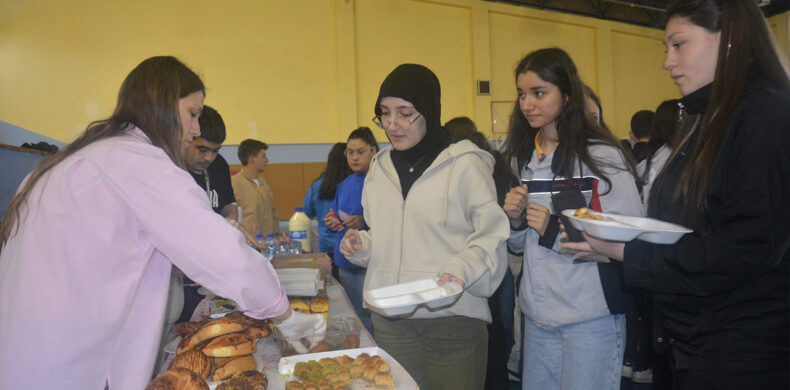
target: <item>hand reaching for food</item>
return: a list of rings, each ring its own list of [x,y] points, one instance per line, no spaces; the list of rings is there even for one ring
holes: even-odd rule
[[[306,314],[296,311],[292,311],[292,314],[286,319],[275,325],[283,336],[289,338],[291,346],[299,353],[306,353],[322,340],[323,340],[326,332],[326,318],[321,314]],[[301,341],[301,335],[306,335],[311,345],[305,346]]]

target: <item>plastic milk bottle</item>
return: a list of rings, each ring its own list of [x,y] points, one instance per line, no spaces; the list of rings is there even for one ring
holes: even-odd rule
[[[289,220],[288,226],[290,239],[292,240],[300,241],[302,245],[302,253],[308,253],[311,248],[310,232],[311,230],[311,220],[304,212],[302,207],[297,207],[294,214]]]

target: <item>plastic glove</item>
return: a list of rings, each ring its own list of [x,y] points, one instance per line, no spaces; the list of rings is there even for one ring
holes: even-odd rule
[[[299,353],[306,353],[318,343],[324,339],[326,331],[326,318],[321,314],[305,314],[297,311],[293,311],[290,317],[280,323],[275,325],[283,336],[287,337],[292,347]],[[303,337],[309,339],[309,347],[305,347],[302,341]]]

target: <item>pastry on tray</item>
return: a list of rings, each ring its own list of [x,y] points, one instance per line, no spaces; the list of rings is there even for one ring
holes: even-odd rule
[[[301,299],[292,299],[289,304],[290,308],[296,311],[298,311],[304,313],[310,314],[310,308],[309,304],[305,301]]]
[[[247,355],[251,354],[253,352],[254,346],[249,337],[241,333],[232,333],[213,338],[201,351],[208,356],[215,357],[225,357]]]
[[[145,390],[209,390],[209,387],[206,381],[198,374],[186,368],[172,368],[163,372],[155,378],[146,386]]]
[[[222,317],[210,321],[207,323],[195,334],[200,341],[212,339],[212,338],[223,335],[242,331],[246,326],[246,324],[234,318]]]
[[[330,304],[328,299],[324,298],[316,298],[311,301],[310,306],[310,311],[313,313],[325,313],[329,311]]]
[[[220,381],[229,378],[235,374],[250,370],[256,370],[255,362],[252,355],[245,355],[236,357],[226,358],[218,361],[212,377],[212,381]]]
[[[211,363],[208,357],[200,351],[196,350],[192,350],[184,353],[178,354],[173,360],[169,368],[186,368],[200,375],[203,379],[207,379],[211,371]]]

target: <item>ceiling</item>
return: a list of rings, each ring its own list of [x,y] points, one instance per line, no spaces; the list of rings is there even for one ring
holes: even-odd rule
[[[494,2],[505,3],[521,6],[568,13],[655,28],[663,28],[664,11],[671,0],[485,0]],[[790,0],[756,0],[767,17],[788,11]]]

